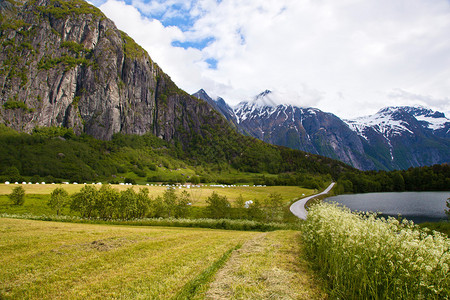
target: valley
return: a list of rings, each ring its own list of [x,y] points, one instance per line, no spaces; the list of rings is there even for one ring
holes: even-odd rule
[[[287,104],[269,89],[232,109],[222,98],[213,99],[203,90],[191,95],[178,87],[145,50],[96,7],[82,0],[0,0],[0,266],[0,299],[318,299],[411,298],[445,299],[449,294],[450,241],[447,235],[421,228],[406,220],[382,219],[370,214],[360,214],[319,201],[309,208],[312,216],[300,221],[289,209],[293,201],[319,193],[329,186],[331,195],[351,193],[420,191],[448,191],[450,186],[450,157],[449,122],[444,114],[426,108],[402,106],[388,107],[369,117],[347,121],[315,108]]]

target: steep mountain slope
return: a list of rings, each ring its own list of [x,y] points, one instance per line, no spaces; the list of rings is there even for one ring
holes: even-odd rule
[[[192,96],[207,102],[209,104],[217,111],[225,117],[227,121],[231,123],[234,128],[242,132],[242,131],[238,126],[236,122],[237,119],[234,110],[227,104],[223,98],[219,97],[215,100],[210,97],[203,89],[200,89],[200,90],[193,94]]]
[[[238,129],[247,134],[269,143],[288,147],[340,160],[360,169],[373,169],[374,165],[372,161],[364,156],[363,146],[356,133],[351,130],[345,123],[333,114],[323,112],[314,108],[300,108],[289,104],[277,105],[280,100],[278,95],[270,91],[266,90],[251,101],[238,103],[233,109],[234,113],[228,113],[227,119],[234,117],[233,123],[237,125]],[[227,111],[231,110],[228,105]],[[224,109],[218,111],[223,113]]]
[[[367,169],[373,166],[369,160],[363,158],[363,145],[357,136],[350,130],[346,124],[333,114],[323,112],[317,109],[311,108],[301,108],[290,105],[276,105],[267,97],[271,93],[267,91],[258,96],[251,102],[244,102],[239,104],[235,109],[236,114],[239,126],[249,133],[253,136],[265,141],[273,144],[286,146],[291,148],[322,155],[343,161],[361,169]]]
[[[450,120],[446,118],[444,114],[421,107],[399,107],[385,108],[373,116],[358,118],[354,120],[343,120],[332,114],[313,108],[303,108],[288,104],[279,104],[290,100],[281,98],[279,94],[266,90],[250,101],[243,101],[233,108],[235,117],[235,123],[241,131],[267,142],[321,155],[340,160],[362,170],[371,170],[376,169],[387,170],[400,169],[450,162]],[[228,118],[234,117],[232,113],[228,112]],[[218,111],[223,113],[223,109]]]
[[[383,166],[387,166],[391,169],[404,169],[413,167],[443,163],[450,161],[450,120],[446,118],[443,113],[437,112],[421,107],[389,107],[382,109],[374,115],[359,118],[352,120],[346,120],[347,124],[359,135],[364,145],[365,151],[368,155],[372,157]]]
[[[180,90],[139,45],[122,32],[96,8],[81,0],[0,0],[0,175],[47,176],[76,180],[80,179],[113,178],[133,172],[142,180],[155,169],[155,165],[164,164],[164,156],[184,161],[203,174],[205,169],[228,170],[258,173],[284,174],[280,181],[298,184],[319,177],[325,181],[353,168],[338,161],[268,144],[251,137],[241,135],[209,104]],[[159,162],[154,153],[161,153]],[[163,145],[154,139],[168,142]],[[307,186],[317,186],[316,182]]]
[[[176,139],[186,143],[192,138],[194,133],[204,136],[206,132],[201,127],[208,124],[214,127],[225,124],[220,116],[207,104],[179,90],[167,75],[154,63],[146,52],[124,33],[118,30],[112,21],[108,19],[95,7],[81,0],[36,0],[24,1],[0,0],[1,17],[0,22],[0,91],[0,122],[20,131],[30,132],[35,126],[56,126],[73,127],[77,133],[84,132],[100,139],[110,139],[114,133],[139,134],[150,132],[166,140]]]

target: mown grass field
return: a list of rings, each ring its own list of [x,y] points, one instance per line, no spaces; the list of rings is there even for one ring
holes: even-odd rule
[[[227,187],[223,188],[221,187],[203,186],[199,188],[176,188],[176,194],[180,193],[185,190],[190,193],[193,206],[206,206],[206,200],[214,191],[221,195],[226,196],[232,204],[241,194],[245,201],[258,199],[262,200],[272,193],[280,193],[283,199],[287,203],[295,199],[313,194],[314,190],[302,188],[294,186],[271,186],[263,187],[251,186],[247,187],[243,186]],[[25,205],[21,208],[10,208],[26,211],[32,213],[37,211],[41,205],[45,205],[51,192],[58,187],[63,187],[70,195],[77,192],[85,185],[79,184],[49,184],[41,185],[32,184],[30,185],[0,184],[0,213],[4,211],[5,207],[9,202],[7,196],[16,186],[22,186],[25,190]],[[133,185],[133,189],[137,191],[142,188],[149,188],[150,196],[154,197],[161,196],[168,187],[159,186]],[[123,185],[112,185],[113,188],[122,191],[132,186]],[[47,209],[42,207],[43,213],[51,213],[44,211]],[[7,211],[13,213],[21,213],[16,211]],[[100,188],[99,184],[94,186]]]
[[[138,227],[61,223],[0,218],[0,266],[0,298],[61,299],[168,299],[176,297],[194,282],[200,283],[192,297],[197,299],[226,297],[226,299],[239,298],[265,299],[279,295],[289,298],[311,299],[323,297],[323,293],[303,260],[297,231],[279,231],[266,233],[196,229],[153,227]],[[214,264],[228,251],[242,244],[241,249],[232,251],[230,258],[215,276],[205,281],[194,281],[209,267]]]

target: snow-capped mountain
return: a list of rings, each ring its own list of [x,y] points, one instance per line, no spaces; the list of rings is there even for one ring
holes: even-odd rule
[[[315,108],[295,106],[291,104],[276,104],[280,103],[289,103],[291,99],[283,99],[282,95],[266,90],[251,101],[239,103],[234,109],[237,119],[238,126],[245,132],[257,138],[273,144],[284,146],[337,159],[361,169],[369,169],[374,168],[374,164],[363,156],[364,151],[363,146],[358,136],[340,119],[331,113],[327,113]]]
[[[370,128],[372,128],[387,138],[397,135],[409,134],[414,134],[414,126],[418,126],[423,129],[427,129],[438,132],[449,133],[450,119],[446,118],[444,114],[440,112],[436,112],[420,106],[415,107],[403,106],[398,107],[387,107],[382,109],[377,113],[373,115],[358,118],[351,120],[344,120],[350,127],[364,138],[364,131]],[[420,124],[415,124],[416,121]]]
[[[267,142],[337,159],[363,170],[378,169],[390,170],[395,169],[403,169],[413,166],[431,165],[450,161],[450,121],[443,113],[437,112],[421,107],[388,107],[371,116],[362,117],[351,120],[342,120],[336,116],[311,107],[299,107],[291,104],[293,99],[283,99],[284,95],[267,90],[248,101],[241,102],[233,108],[227,105],[223,99],[213,100],[202,90],[194,94],[199,98],[209,102],[242,132]]]
[[[450,119],[446,118],[444,114],[422,107],[396,106],[398,107],[387,107],[382,109],[374,115],[363,117],[345,121],[361,138],[365,146],[366,153],[372,157],[375,161],[379,162],[384,166],[391,166],[389,168],[402,169],[414,166],[430,165],[438,163],[450,162]]]

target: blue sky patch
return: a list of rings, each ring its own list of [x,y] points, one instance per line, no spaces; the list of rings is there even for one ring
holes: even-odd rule
[[[217,60],[213,58],[209,58],[204,61],[208,64],[208,68],[210,69],[212,69],[216,70],[217,68],[218,60]]]
[[[180,47],[185,49],[192,48],[198,49],[201,50],[203,49],[209,44],[215,40],[215,39],[211,37],[198,41],[185,41],[187,42],[175,41],[170,44],[175,47]]]

